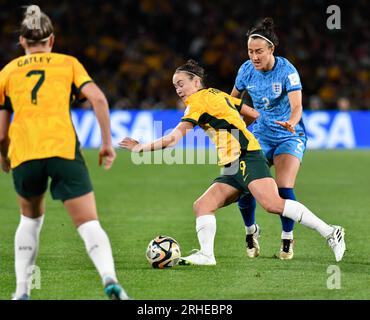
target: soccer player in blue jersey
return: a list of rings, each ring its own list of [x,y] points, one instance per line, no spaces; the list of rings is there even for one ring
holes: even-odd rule
[[[280,196],[285,199],[295,200],[294,188],[295,182],[305,150],[307,138],[302,120],[302,87],[299,75],[296,69],[287,59],[274,55],[275,48],[278,44],[278,39],[274,30],[273,19],[265,18],[262,22],[248,31],[248,51],[249,59],[240,67],[231,96],[240,97],[243,92],[247,92],[251,98],[254,107],[260,114],[253,127],[253,133],[257,138],[270,165],[275,165],[276,180]],[[239,199],[238,205],[244,220],[247,235],[246,237],[247,255],[252,258],[259,255],[258,237],[260,232],[259,226],[255,222],[255,211],[256,203],[252,195],[245,195]],[[281,245],[279,258],[285,260],[293,258],[293,233],[294,221],[286,217],[280,216],[282,224]]]

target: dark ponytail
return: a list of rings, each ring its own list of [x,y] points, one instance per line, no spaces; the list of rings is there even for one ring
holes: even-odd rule
[[[248,39],[250,37],[253,39],[261,38],[262,37],[254,36],[254,34],[256,34],[268,39],[267,44],[271,47],[272,45],[276,47],[279,43],[279,41],[274,29],[274,22],[272,18],[268,17],[266,17],[255,26],[248,31],[247,35]]]
[[[190,59],[184,64],[178,67],[175,71],[175,73],[182,72],[184,72],[188,74],[191,80],[196,76],[197,76],[201,79],[201,83],[204,88],[205,86],[205,78],[206,76],[204,68],[199,65],[195,60]]]

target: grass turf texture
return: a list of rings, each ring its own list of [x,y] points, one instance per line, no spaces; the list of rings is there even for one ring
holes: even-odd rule
[[[217,232],[215,246],[217,265],[213,267],[177,266],[173,268],[161,270],[151,268],[145,258],[146,247],[151,239],[160,234],[170,235],[179,241],[183,255],[187,255],[192,248],[198,248],[192,204],[195,199],[203,193],[219,172],[216,165],[132,165],[129,152],[119,151],[115,165],[111,171],[106,172],[97,166],[97,150],[84,150],[85,155],[93,182],[96,195],[100,219],[111,240],[118,276],[122,284],[134,299],[239,299],[243,300],[258,299],[370,299],[368,287],[370,280],[369,270],[370,264],[368,227],[370,223],[370,188],[369,151],[307,151],[296,185],[296,195],[299,200],[329,223],[343,225],[346,229],[347,252],[343,261],[336,263],[332,252],[319,234],[300,225],[295,226],[295,258],[291,261],[281,261],[273,257],[279,250],[281,229],[279,216],[265,213],[259,206],[255,215],[262,230],[260,241],[261,255],[255,259],[247,259],[245,249],[245,232],[241,217],[235,204],[221,210],[217,214]],[[100,279],[85,251],[84,246],[61,203],[51,200],[48,193],[46,214],[37,263],[41,270],[41,289],[32,290],[32,299],[105,299]],[[0,179],[0,299],[9,299],[15,288],[13,241],[19,218],[15,195],[10,175],[1,174]],[[331,265],[339,266],[341,273],[341,290],[331,290],[327,289],[327,268]]]

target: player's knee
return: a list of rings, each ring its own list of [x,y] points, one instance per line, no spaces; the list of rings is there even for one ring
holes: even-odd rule
[[[279,214],[281,211],[279,206],[275,203],[270,202],[268,203],[264,203],[266,204],[262,205],[265,210],[269,213],[275,214]]]
[[[208,204],[202,199],[197,199],[193,204],[193,210],[196,216],[202,215],[202,214],[210,212],[213,212]]]
[[[194,201],[193,206],[193,211],[196,215],[201,211],[202,207],[202,201],[200,199],[196,199],[198,200]]]
[[[73,224],[74,224],[76,228],[77,228],[86,223],[93,221],[97,221],[99,222],[98,218],[93,219],[93,218],[86,216],[81,216],[77,217],[72,217]]]

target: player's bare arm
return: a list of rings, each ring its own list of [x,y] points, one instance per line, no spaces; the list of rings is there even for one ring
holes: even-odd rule
[[[243,117],[243,119],[247,126],[248,126],[254,122],[259,116],[260,115],[258,111],[255,109],[243,103],[240,112],[240,113]]]
[[[99,154],[99,165],[104,164],[104,169],[110,169],[116,156],[115,150],[112,145],[110,126],[109,113],[109,109],[107,100],[104,94],[98,86],[95,83],[91,82],[83,86],[81,90],[82,95],[86,97],[92,105],[101,130],[102,138],[102,143]]]
[[[242,93],[238,91],[235,86],[234,86],[230,95],[237,98],[240,98],[241,94]]]
[[[122,140],[119,144],[120,148],[126,149],[132,152],[153,151],[163,149],[174,146],[184,137],[189,130],[193,129],[194,125],[188,121],[184,121],[179,123],[173,130],[171,133],[158,139],[153,142],[146,144],[141,144],[137,141],[131,138],[127,137]]]
[[[276,121],[276,123],[282,126],[292,133],[295,134],[295,127],[301,119],[303,110],[302,103],[302,94],[301,90],[297,90],[288,93],[288,96],[291,108],[291,116],[289,120],[285,122],[280,121]]]
[[[10,123],[10,114],[8,111],[4,110],[0,110],[0,157],[2,170],[7,173],[10,171],[10,161],[8,157],[8,149],[10,140],[9,139],[8,135],[8,131]]]
[[[243,103],[241,108],[240,113],[243,117],[244,122],[246,123],[247,127],[255,121],[259,116],[260,115],[258,111],[251,107]],[[234,86],[230,95],[234,97],[239,98],[241,97],[241,92],[238,91],[235,86]]]

